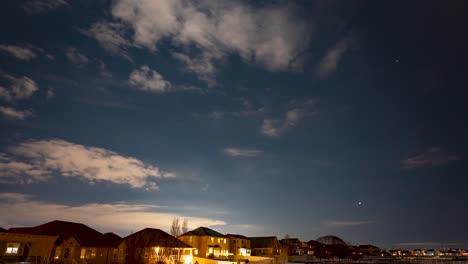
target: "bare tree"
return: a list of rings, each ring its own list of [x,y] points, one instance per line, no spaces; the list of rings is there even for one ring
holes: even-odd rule
[[[180,235],[181,229],[178,217],[174,217],[172,223],[171,227],[170,228],[170,233],[172,236],[177,238]]]
[[[188,232],[188,220],[186,219],[184,219],[182,226],[182,234],[184,234]]]

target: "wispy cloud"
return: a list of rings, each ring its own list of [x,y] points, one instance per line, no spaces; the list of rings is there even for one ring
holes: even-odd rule
[[[166,92],[170,90],[172,86],[170,82],[165,80],[161,74],[151,69],[146,65],[140,67],[140,69],[136,69],[131,72],[129,78],[129,83],[138,89],[143,91],[158,92]]]
[[[31,14],[43,13],[54,10],[61,7],[69,5],[67,1],[63,0],[27,0],[22,6],[23,9],[26,13]]]
[[[339,62],[347,51],[348,51],[350,45],[350,41],[349,37],[344,39],[340,40],[335,46],[328,51],[320,62],[316,70],[316,74],[321,77],[325,77],[336,71]]]
[[[431,167],[444,165],[449,163],[453,161],[457,161],[462,160],[462,157],[455,155],[449,155],[445,153],[438,148],[432,148],[427,150],[423,153],[407,158],[402,161],[402,167],[408,169],[426,167]]]
[[[81,52],[76,49],[77,48],[71,47],[67,49],[65,53],[66,58],[72,63],[75,64],[85,64],[89,62],[90,60],[88,57]]]
[[[0,86],[0,97],[3,101],[12,102],[21,99],[26,99],[31,97],[39,88],[34,80],[30,79],[31,78],[25,76],[19,77],[15,77],[10,75],[4,74],[3,77],[9,81],[9,86],[6,87]]]
[[[95,39],[101,47],[108,51],[112,54],[116,55],[121,56],[131,61],[131,59],[128,53],[127,49],[134,45],[130,41],[125,38],[126,32],[125,27],[123,24],[115,22],[107,22],[101,21],[94,24],[88,29],[80,29],[79,31],[84,34]]]
[[[153,190],[158,189],[156,179],[167,177],[174,177],[174,174],[161,171],[158,167],[146,164],[142,161],[135,158],[122,156],[112,151],[101,148],[85,146],[57,139],[50,140],[35,140],[27,141],[8,149],[8,154],[2,154],[0,160],[0,179],[2,182],[17,183],[30,183],[40,181],[46,181],[51,179],[52,175],[77,178],[90,184],[98,182],[109,182],[117,184],[125,184],[132,188],[141,188],[147,190]]]
[[[225,148],[224,151],[225,155],[233,157],[254,157],[258,156],[263,153],[263,151],[255,149],[246,149],[231,147],[227,147],[229,148]]]
[[[283,132],[296,125],[298,121],[302,118],[301,110],[296,108],[286,112],[283,118],[279,118],[273,119],[267,118],[263,120],[261,127],[261,133],[267,136],[276,137],[283,133]]]
[[[0,50],[4,51],[9,53],[18,59],[23,60],[31,60],[36,58],[37,56],[36,52],[31,48],[27,47],[23,47],[11,45],[0,45]]]
[[[2,115],[6,117],[16,119],[23,120],[27,118],[32,116],[33,114],[31,110],[19,110],[12,107],[6,107],[0,106],[0,115]]]
[[[131,231],[136,231],[148,227],[160,228],[168,231],[174,217],[178,217],[182,219],[188,219],[189,228],[195,228],[199,226],[222,226],[226,224],[224,221],[205,217],[193,217],[189,215],[172,213],[168,211],[167,207],[148,204],[135,204],[122,202],[114,203],[92,203],[77,205],[68,205],[60,203],[51,203],[43,202],[32,196],[19,193],[0,193],[0,214],[2,217],[0,221],[0,225],[4,227],[37,225],[46,222],[57,219],[68,221],[84,223],[98,229],[103,232],[114,231],[126,236]]]
[[[105,48],[114,53],[131,45],[155,51],[160,43],[165,40],[169,40],[179,46],[183,52],[174,52],[174,57],[183,63],[187,70],[194,73],[209,85],[215,85],[215,75],[218,64],[230,54],[235,53],[248,63],[253,63],[271,71],[280,71],[289,70],[291,62],[297,62],[297,56],[308,47],[310,35],[306,22],[295,15],[295,10],[289,5],[271,5],[267,7],[259,7],[247,4],[241,1],[203,1],[191,2],[179,0],[167,1],[148,1],[118,0],[113,2],[111,10],[114,21],[109,22],[101,21],[91,26],[88,32]],[[102,35],[95,34],[96,32],[106,32]]]
[[[327,226],[334,227],[350,227],[355,226],[366,225],[374,223],[374,221],[329,221],[325,223]]]

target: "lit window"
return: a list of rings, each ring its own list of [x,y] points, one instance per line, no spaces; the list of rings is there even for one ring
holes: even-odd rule
[[[191,235],[189,238],[190,243],[191,242],[193,241],[193,237]]]
[[[194,249],[194,255],[198,255],[198,249]]]
[[[59,259],[61,257],[62,247],[57,247],[55,253],[54,257],[55,259]]]
[[[226,239],[224,239],[224,244],[226,244]]]
[[[17,243],[11,243],[7,244],[6,254],[16,254],[18,253],[19,245],[21,244]]]
[[[220,238],[216,239],[218,240],[218,243],[220,243]]]
[[[209,254],[212,254],[213,252],[213,248],[209,248]]]
[[[211,242],[214,242],[214,238],[212,236],[211,238]]]

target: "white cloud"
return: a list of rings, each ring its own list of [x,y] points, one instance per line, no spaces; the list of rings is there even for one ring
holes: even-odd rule
[[[273,137],[277,137],[285,131],[294,126],[299,122],[302,117],[302,110],[298,108],[294,108],[286,112],[283,118],[279,118],[273,119],[267,118],[263,120],[261,127],[261,133],[267,136]]]
[[[155,180],[159,178],[168,177],[174,177],[173,173],[162,172],[159,168],[145,163],[135,158],[122,156],[112,151],[101,148],[86,146],[69,142],[62,140],[55,139],[51,140],[35,140],[27,141],[13,147],[9,148],[9,154],[2,154],[0,161],[0,178],[4,182],[28,183],[49,180],[53,174],[65,177],[74,177],[91,184],[98,182],[109,182],[117,184],[126,184],[132,188],[142,188],[146,190],[153,190],[158,188]]]
[[[10,118],[23,120],[27,118],[32,116],[33,114],[31,110],[18,110],[14,108],[10,107],[6,107],[0,106],[0,115],[6,116],[6,117]]]
[[[11,45],[0,45],[0,50],[2,50],[9,53],[14,56],[18,59],[23,60],[30,60],[34,59],[38,56],[37,55],[33,50],[33,49],[27,47],[23,47]]]
[[[150,69],[148,66],[145,65],[140,67],[140,69],[136,69],[132,71],[129,77],[129,83],[134,86],[138,89],[143,91],[160,92],[166,92],[170,90],[172,86],[171,83],[165,80],[162,75],[155,71]]]
[[[229,156],[236,157],[255,157],[263,153],[262,152],[261,150],[251,149],[244,149],[238,148],[230,147],[224,149],[224,153]]]
[[[36,83],[31,79],[25,76],[17,78],[9,75],[3,75],[4,78],[8,80],[11,84],[7,87],[0,86],[0,99],[8,102],[12,102],[21,99],[26,99],[30,97],[39,89]]]
[[[316,74],[321,77],[325,77],[334,72],[337,68],[339,62],[342,58],[343,56],[349,48],[350,41],[347,37],[338,42],[333,48],[329,50],[319,64],[317,69],[316,70]]]
[[[121,234],[126,235],[131,231],[137,231],[147,227],[159,228],[168,231],[173,218],[188,219],[189,228],[195,228],[199,226],[219,226],[227,224],[224,221],[202,217],[192,217],[188,215],[180,215],[165,211],[163,207],[147,204],[113,203],[93,203],[78,205],[68,205],[57,203],[48,203],[40,201],[29,195],[17,193],[4,193],[0,195],[0,215],[2,215],[0,225],[4,227],[36,225],[57,219],[75,222],[80,222],[95,228],[103,232],[113,231]]]
[[[66,50],[65,55],[68,60],[74,64],[85,64],[89,62],[89,58],[85,55],[80,52],[75,48],[71,47]]]
[[[90,30],[99,31],[112,36],[104,41],[96,34],[92,34],[101,44],[105,48],[111,50],[117,50],[128,45],[124,35],[132,36],[133,45],[146,48],[155,52],[161,41],[170,40],[174,44],[182,48],[183,53],[174,53],[175,58],[183,62],[187,69],[209,84],[213,85],[216,64],[231,54],[235,54],[241,57],[245,62],[257,64],[271,71],[279,71],[288,70],[299,54],[308,47],[310,39],[310,32],[305,22],[297,17],[292,7],[284,5],[272,5],[268,7],[255,7],[240,1],[198,1],[194,2],[181,0],[163,1],[144,0],[140,1],[126,0],[117,0],[112,4],[111,12],[115,20],[119,21],[129,28],[131,33],[127,34],[121,30],[120,24],[115,31],[115,22],[98,22],[91,26]]]
[[[127,48],[133,45],[125,37],[125,28],[123,24],[115,22],[109,22],[101,21],[94,24],[87,30],[79,30],[84,34],[93,38],[99,43],[99,45],[111,53],[117,55],[121,56],[129,60],[131,60],[127,52]]]
[[[23,10],[27,13],[29,14],[42,13],[56,9],[61,7],[69,5],[66,0],[27,0],[22,6]]]
[[[336,227],[347,227],[365,225],[374,223],[374,221],[329,221],[325,223],[327,226]]]
[[[444,153],[438,148],[431,148],[424,152],[425,153],[420,154],[404,159],[402,163],[403,168],[410,169],[415,168],[426,167],[441,166],[453,161],[458,161],[462,159],[460,156],[454,155],[448,155]]]

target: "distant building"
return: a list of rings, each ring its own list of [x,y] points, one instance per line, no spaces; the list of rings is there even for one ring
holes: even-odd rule
[[[363,255],[368,256],[381,256],[382,252],[382,251],[379,247],[372,245],[359,245],[357,248]]]
[[[244,236],[236,234],[227,234],[226,236],[229,240],[230,241],[229,250],[230,254],[234,255],[235,256],[251,256],[251,243],[250,239]]]
[[[282,249],[286,250],[288,255],[302,255],[304,252],[302,248],[302,242],[297,238],[286,238],[280,240],[280,244],[282,245]]]
[[[6,244],[6,251],[3,256],[12,257],[15,253],[18,258],[28,259],[34,257],[40,261],[37,263],[49,263],[51,260],[65,264],[72,264],[81,263],[81,260],[85,260],[87,264],[113,264],[124,263],[125,252],[120,255],[115,255],[115,249],[122,248],[123,240],[116,235],[105,235],[83,224],[61,221],[53,221],[48,223],[34,227],[14,228],[10,228],[7,232],[3,232],[0,241]]]
[[[269,236],[271,237],[250,237],[252,252],[252,256],[277,256],[281,254],[281,245],[278,239],[274,236]]]
[[[228,258],[229,254],[229,250],[230,244],[229,238],[222,234],[209,228],[205,227],[200,227],[179,236],[178,238],[185,243],[196,249],[194,252],[194,255],[202,257],[224,258]]]
[[[147,264],[158,263],[170,263],[175,264],[179,263],[192,264],[193,260],[193,247],[185,243],[163,231],[159,229],[147,228],[130,235],[124,238],[127,248],[126,263],[130,263],[134,264],[141,263]]]

